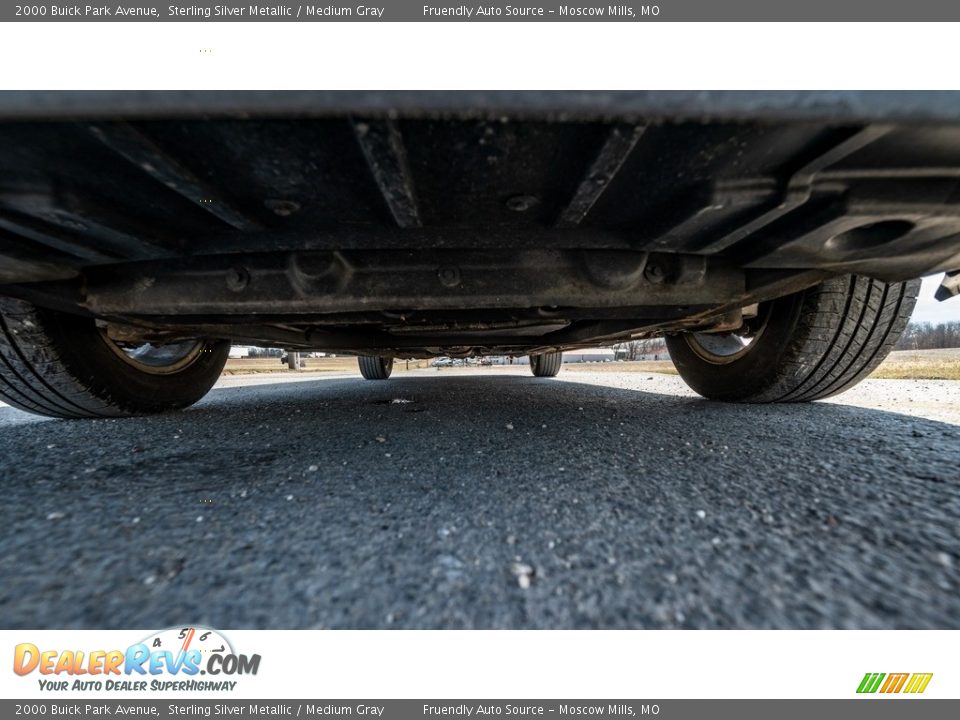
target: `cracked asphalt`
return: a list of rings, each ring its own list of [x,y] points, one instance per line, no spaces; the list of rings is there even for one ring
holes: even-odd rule
[[[285,382],[275,378],[227,378],[199,405],[182,413],[124,420],[50,421],[0,406],[0,627],[157,628],[184,623],[241,628],[960,628],[960,382],[868,381],[835,400],[805,405],[737,406],[701,401],[671,375],[565,372],[556,380],[535,379],[512,369],[410,372],[382,383],[341,376]]]

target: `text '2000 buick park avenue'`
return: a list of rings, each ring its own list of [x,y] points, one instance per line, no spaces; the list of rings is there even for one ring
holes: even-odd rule
[[[364,378],[387,379],[396,358],[528,356],[534,376],[554,376],[564,350],[663,336],[680,375],[698,394],[721,401],[786,402],[817,400],[845,390],[869,374],[894,346],[913,309],[921,276],[946,272],[938,297],[949,299],[960,287],[960,104],[956,97],[923,93],[129,93],[7,93],[0,98],[0,397],[18,408],[54,417],[126,416],[184,408],[204,396],[222,371],[231,343],[356,354]]]

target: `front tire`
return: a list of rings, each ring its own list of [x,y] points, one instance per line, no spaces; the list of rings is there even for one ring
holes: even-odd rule
[[[554,377],[559,373],[562,363],[562,352],[550,352],[542,354],[529,356],[530,367],[533,375],[537,377]]]
[[[359,367],[362,377],[368,380],[385,380],[391,376],[393,364],[393,358],[382,357],[378,356],[359,356],[358,361]]]
[[[162,345],[121,346],[108,338],[92,319],[43,309],[18,299],[0,298],[0,398],[10,405],[35,414],[60,418],[90,418],[123,417],[156,413],[185,408],[202,398],[219,378],[229,353],[230,342],[200,340]]]
[[[801,292],[760,305],[749,342],[742,341],[738,348],[736,334],[682,333],[665,338],[671,357],[681,377],[696,392],[709,399],[738,402],[804,402],[829,397],[850,388],[871,373],[889,354],[910,319],[920,287],[920,280],[886,283],[861,276],[845,276],[831,279]]]

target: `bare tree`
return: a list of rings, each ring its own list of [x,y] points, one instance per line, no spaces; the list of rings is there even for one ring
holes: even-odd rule
[[[915,323],[910,323],[902,335],[895,349],[900,350],[918,350],[956,348],[960,347],[960,320],[934,324],[929,322]]]
[[[647,355],[657,355],[661,354],[666,355],[667,352],[665,342],[662,338],[647,338],[645,339],[633,340],[614,346],[614,350],[617,357],[632,361]]]

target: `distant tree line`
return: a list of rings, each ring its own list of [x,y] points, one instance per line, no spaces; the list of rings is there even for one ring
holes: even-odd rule
[[[249,357],[274,357],[278,358],[284,355],[285,353],[281,348],[271,348],[249,347]]]
[[[916,350],[960,348],[960,320],[933,324],[929,322],[910,323],[905,330],[896,346],[896,350]]]
[[[635,360],[643,358],[647,356],[659,356],[666,360],[668,355],[666,345],[663,338],[646,338],[648,339],[635,340],[615,345],[614,350],[616,359],[625,360]],[[644,359],[651,359],[648,357]]]

